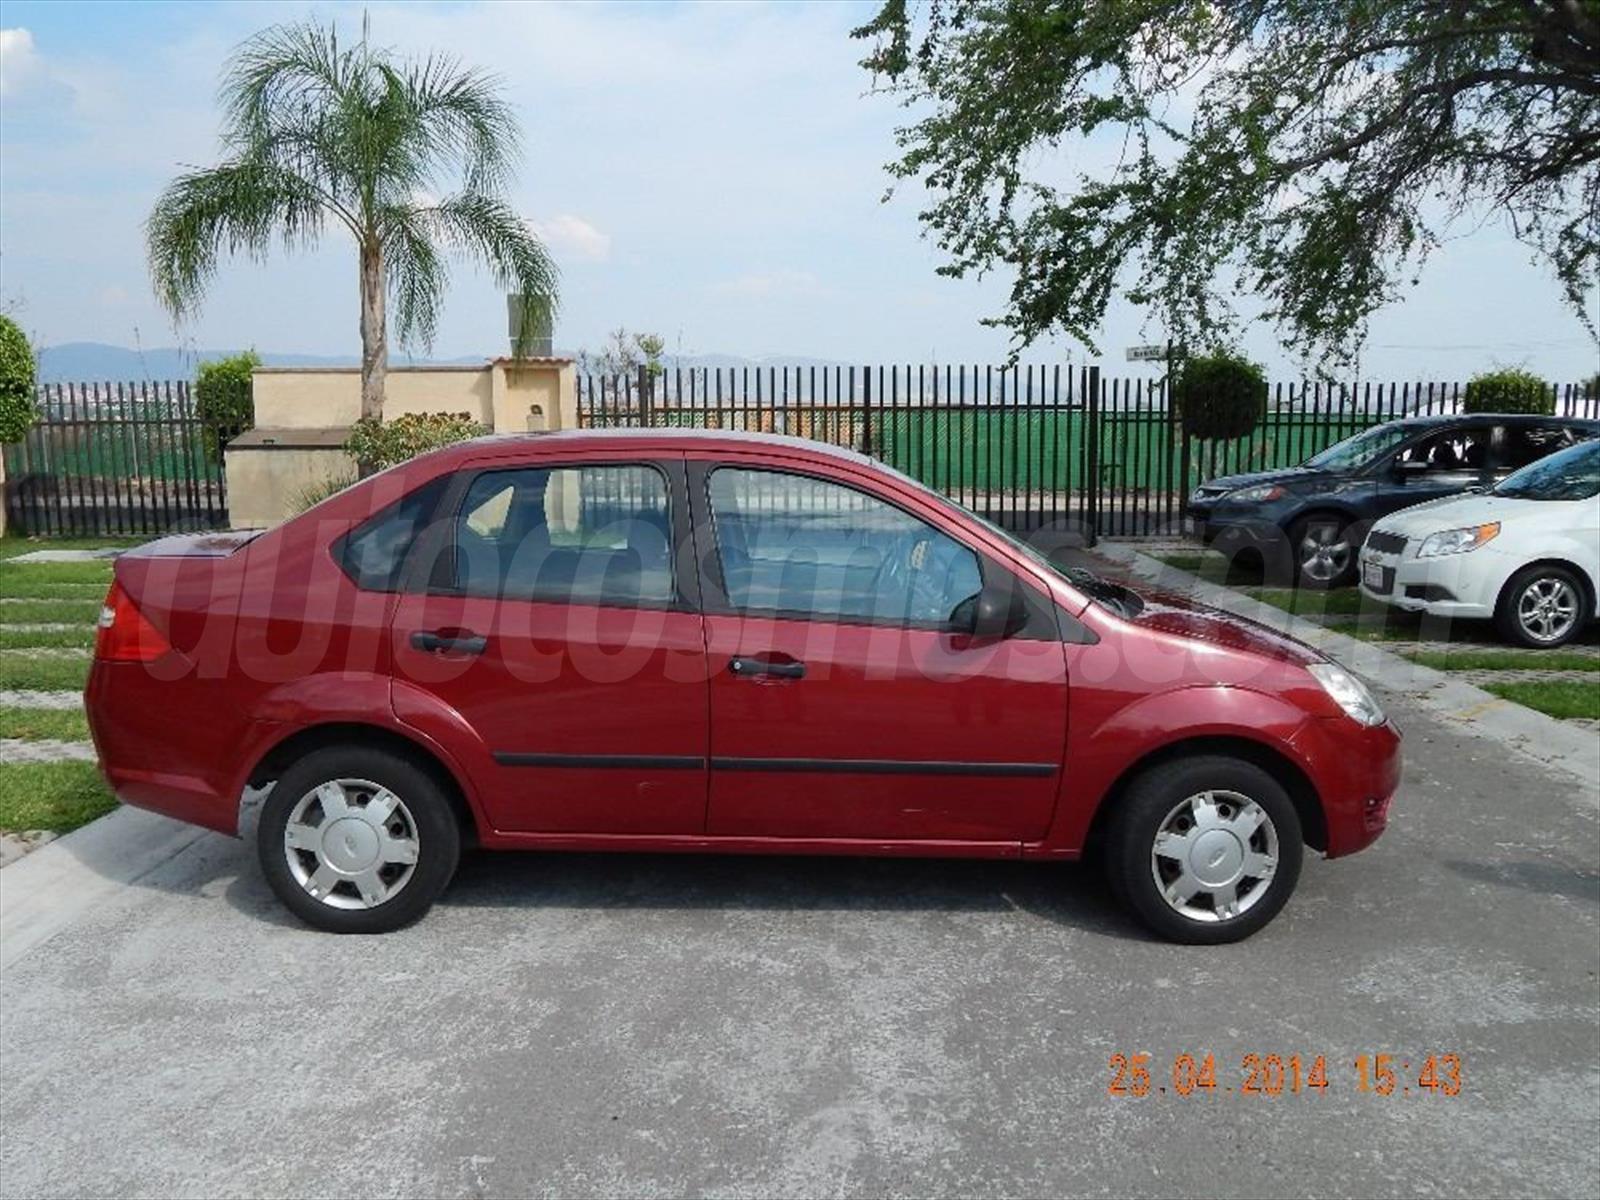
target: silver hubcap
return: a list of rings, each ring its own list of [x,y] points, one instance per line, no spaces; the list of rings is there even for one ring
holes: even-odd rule
[[[1330,524],[1308,526],[1300,546],[1301,571],[1308,577],[1319,582],[1328,582],[1340,576],[1347,569],[1351,555],[1351,546],[1338,527]]]
[[[1151,869],[1156,886],[1169,906],[1187,918],[1205,922],[1219,922],[1241,916],[1268,893],[1276,869],[1279,847],[1275,826],[1262,806],[1240,793],[1219,790],[1199,793],[1176,804],[1160,825],[1152,846]]]
[[[1521,594],[1518,601],[1517,613],[1520,626],[1531,639],[1543,642],[1555,641],[1567,634],[1576,622],[1579,604],[1575,589],[1564,579],[1557,577],[1545,577],[1533,581]]]
[[[332,908],[359,909],[376,907],[393,898],[413,876],[420,846],[415,822],[405,804],[384,786],[365,780],[339,779],[323,783],[303,796],[291,811],[284,835],[284,850],[290,873],[308,894]]]

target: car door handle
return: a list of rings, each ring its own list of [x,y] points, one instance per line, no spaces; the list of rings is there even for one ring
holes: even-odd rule
[[[414,631],[410,638],[411,645],[418,650],[435,653],[448,651],[475,655],[483,653],[487,644],[487,637],[466,631]]]
[[[751,657],[734,657],[729,662],[728,669],[731,674],[743,678],[772,677],[797,680],[803,678],[806,672],[805,663],[793,659],[773,660]]]

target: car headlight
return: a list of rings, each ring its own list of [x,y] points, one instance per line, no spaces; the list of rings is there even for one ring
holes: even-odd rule
[[[1256,503],[1278,499],[1285,494],[1284,488],[1275,484],[1264,484],[1247,487],[1229,492],[1224,498],[1228,502]]]
[[[1434,533],[1423,540],[1418,551],[1418,557],[1423,558],[1469,552],[1480,547],[1498,536],[1501,528],[1499,521],[1484,524]]]
[[[1353,719],[1366,726],[1376,726],[1383,723],[1385,715],[1380,705],[1361,681],[1337,663],[1330,661],[1308,665],[1307,669],[1318,681],[1331,698]]]

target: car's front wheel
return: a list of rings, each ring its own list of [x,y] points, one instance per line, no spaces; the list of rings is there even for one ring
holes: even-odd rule
[[[1290,543],[1296,569],[1296,580],[1299,586],[1318,589],[1337,588],[1355,582],[1358,550],[1366,532],[1361,524],[1347,521],[1338,515],[1312,515],[1296,523],[1290,531]]]
[[[1286,903],[1298,880],[1303,855],[1301,825],[1292,800],[1273,776],[1253,763],[1225,756],[1205,755],[1161,765],[1138,775],[1121,798],[1110,827],[1107,866],[1114,892],[1148,927],[1169,940],[1200,945],[1239,941],[1264,927]]]
[[[376,747],[334,746],[310,753],[283,773],[263,805],[257,846],[264,874],[279,899],[307,924],[334,933],[382,933],[399,928],[421,917],[451,881],[459,858],[460,830],[450,802],[435,779],[408,759]]]
[[[1549,649],[1566,644],[1582,630],[1587,614],[1587,592],[1577,575],[1568,568],[1553,564],[1537,564],[1521,571],[1510,580],[1502,591],[1496,611],[1496,624],[1503,637],[1525,647]]]

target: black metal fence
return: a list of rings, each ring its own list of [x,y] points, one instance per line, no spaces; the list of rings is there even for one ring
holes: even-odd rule
[[[939,489],[992,521],[1019,532],[1069,524],[1094,537],[1139,535],[1182,530],[1187,497],[1196,484],[1219,475],[1294,465],[1364,427],[1407,416],[1460,412],[1464,386],[1459,383],[1279,383],[1270,387],[1265,419],[1246,437],[1221,442],[1185,436],[1160,381],[1105,377],[1096,366],[914,366],[669,369],[659,374],[578,377],[579,424],[583,426],[692,427],[788,434],[854,448]],[[1600,397],[1580,384],[1554,387],[1557,414],[1600,419]]]
[[[26,534],[65,535],[138,535],[227,526],[226,494],[220,457],[206,452],[189,384],[181,381],[45,385],[37,392],[41,419],[20,443],[5,447],[7,517],[11,530]]]

